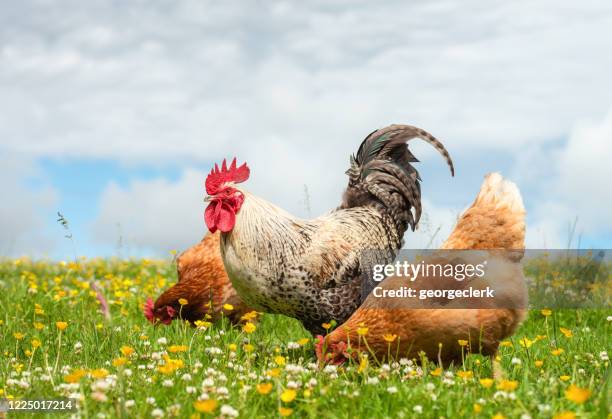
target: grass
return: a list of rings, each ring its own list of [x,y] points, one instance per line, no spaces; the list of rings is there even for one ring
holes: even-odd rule
[[[142,312],[143,301],[175,281],[175,267],[168,261],[93,259],[68,264],[20,259],[0,261],[0,398],[23,399],[73,397],[80,399],[79,410],[83,417],[230,416],[271,418],[281,416],[306,417],[472,417],[608,417],[610,366],[607,357],[612,327],[611,310],[533,310],[516,335],[501,345],[499,357],[505,378],[494,383],[490,360],[475,354],[466,356],[465,364],[441,369],[435,364],[404,359],[390,365],[379,365],[374,361],[337,368],[317,366],[310,335],[294,320],[272,315],[259,316],[255,330],[203,322],[198,329],[176,321],[170,327],[154,327],[145,321]],[[109,303],[109,317],[105,316],[92,286],[95,282]]]

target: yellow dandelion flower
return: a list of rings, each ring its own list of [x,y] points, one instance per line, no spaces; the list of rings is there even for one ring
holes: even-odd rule
[[[544,362],[541,360],[537,360],[533,363],[535,364],[536,368],[540,368],[542,367]]]
[[[524,337],[520,339],[518,341],[521,346],[526,348],[530,348],[534,342],[535,341],[533,341],[526,337]]]
[[[275,356],[274,359],[275,363],[280,366],[284,366],[286,362],[286,358],[283,356],[282,356],[278,355],[280,356]]]
[[[567,399],[573,402],[578,404],[582,404],[589,399],[591,395],[591,391],[587,389],[581,388],[574,385],[570,385],[570,387],[565,391],[565,395]]]
[[[207,399],[209,400],[201,400],[195,401],[193,405],[195,409],[199,412],[204,413],[211,413],[215,411],[217,407],[218,403],[216,400],[212,399]]]
[[[184,345],[172,345],[168,347],[168,351],[172,353],[176,353],[185,352],[188,350],[188,346]]]
[[[125,356],[128,357],[134,353],[134,349],[128,346],[125,346],[125,345],[120,348],[120,352]]]
[[[501,380],[497,385],[497,389],[504,391],[514,391],[518,386],[518,381],[510,380]]]
[[[390,343],[394,342],[397,338],[397,334],[385,334],[384,336],[383,334],[383,338],[386,342]]]
[[[257,328],[253,323],[249,322],[246,322],[242,328],[243,332],[249,334],[253,333],[256,329]]]
[[[266,395],[270,393],[273,387],[273,384],[271,383],[261,383],[256,385],[256,389],[259,394]]]
[[[288,389],[284,390],[280,397],[283,402],[288,403],[292,402],[296,397],[297,394],[295,390],[291,389]]]
[[[545,335],[537,335],[535,339],[536,341],[543,340],[547,339],[547,336]]]
[[[228,349],[232,352],[238,351],[237,350],[237,345],[233,343],[228,345]]]
[[[479,380],[480,384],[485,388],[489,388],[493,386],[494,380],[490,378],[483,378]]]
[[[309,398],[310,397],[312,393],[311,394],[311,390],[307,389],[305,389],[303,393],[303,394],[305,398]]]
[[[146,335],[140,335],[139,338],[141,340],[147,340],[148,338],[148,336]]]
[[[473,411],[476,413],[480,413],[482,410],[482,406],[480,404],[474,403],[473,406]]]
[[[98,369],[95,369],[90,372],[91,377],[98,379],[101,379],[106,377],[110,374],[109,373],[106,369],[102,368]]]
[[[550,316],[551,314],[552,316],[552,310],[548,309],[542,309],[541,312],[542,315],[546,317]]]
[[[465,371],[461,370],[456,373],[456,375],[459,377],[463,379],[468,379],[473,378],[473,372],[471,371]]]
[[[308,338],[303,338],[301,339],[300,339],[296,342],[301,346],[303,346],[309,343],[310,341],[310,339]]]
[[[557,356],[561,355],[564,351],[565,350],[561,348],[557,348],[557,349],[552,350],[551,353],[553,356]]]
[[[26,335],[20,332],[17,332],[13,333],[13,335],[16,340],[23,340],[25,336]]]
[[[568,411],[564,412],[562,412],[554,416],[553,419],[575,419],[576,417],[575,413]]]
[[[280,406],[279,411],[280,416],[284,417],[288,417],[289,416],[293,413],[293,408],[281,407]]]
[[[566,382],[564,381],[568,381],[572,378],[570,376],[566,375],[562,375],[561,377],[560,375],[560,380]]]
[[[78,383],[81,379],[83,377],[86,375],[86,371],[85,371],[81,369],[76,369],[71,373],[65,376],[64,375],[64,380],[66,383],[73,384]]]
[[[233,305],[227,303],[223,305],[223,309],[227,311],[232,311],[234,309]]]
[[[366,370],[368,366],[368,358],[364,356],[362,356],[360,360],[359,365],[358,372],[360,373]]]
[[[58,330],[63,331],[68,327],[68,323],[67,322],[59,321],[55,323]]]
[[[571,338],[573,335],[572,331],[566,328],[561,327],[560,330],[563,335],[568,338]]]
[[[33,348],[39,348],[41,346],[41,342],[40,340],[35,338],[36,339],[32,339],[31,343]]]
[[[210,326],[211,326],[212,323],[202,320],[196,320],[194,323],[197,328],[200,329],[204,329]]]
[[[322,323],[322,327],[326,330],[328,330],[333,326],[329,323]]]
[[[493,419],[506,419],[506,417],[500,413],[495,414],[492,418]]]
[[[241,316],[241,320],[245,321],[249,321],[255,319],[257,316],[257,312],[255,311],[250,311],[252,312],[245,313],[245,314]]]
[[[39,322],[35,322],[34,324],[33,322],[33,327],[37,330],[41,330],[45,327],[44,324],[43,324]]]
[[[112,361],[112,365],[116,367],[124,366],[127,362],[127,359],[123,357],[118,357],[120,358],[117,358]]]
[[[256,348],[251,344],[246,344],[244,345],[243,346],[243,350],[248,353],[253,351]]]
[[[266,375],[270,377],[276,378],[276,377],[280,376],[280,373],[282,371],[278,368],[274,368],[266,372]]]
[[[431,375],[434,376],[440,376],[442,372],[442,368],[439,367],[430,372]]]
[[[188,304],[188,300],[184,298],[179,298],[178,301],[181,306],[187,305]]]
[[[357,334],[360,336],[366,336],[368,332],[369,328],[365,327],[358,327],[357,330]]]
[[[464,347],[468,345],[468,341],[467,340],[459,339],[458,342],[459,346]]]
[[[507,341],[502,341],[500,344],[500,346],[505,347],[513,347],[513,345],[511,341],[509,341],[505,340]]]

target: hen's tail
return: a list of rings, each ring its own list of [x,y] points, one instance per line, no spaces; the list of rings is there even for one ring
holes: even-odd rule
[[[486,176],[479,193],[471,207],[461,215],[454,230],[441,248],[450,249],[525,249],[525,219],[526,213],[518,187],[514,183],[504,179],[499,173],[491,173]]]
[[[406,229],[408,225],[414,230],[420,218],[422,209],[421,205],[420,178],[418,172],[410,163],[419,162],[409,150],[406,143],[413,138],[419,138],[434,146],[443,156],[450,168],[451,173],[454,177],[454,169],[452,161],[447,151],[440,141],[427,132],[417,127],[406,125],[392,125],[375,131],[366,137],[360,146],[358,152],[350,158],[350,167],[346,172],[349,177],[349,183],[344,195],[342,204],[340,208],[347,208],[370,205],[374,205],[389,214],[402,234]]]

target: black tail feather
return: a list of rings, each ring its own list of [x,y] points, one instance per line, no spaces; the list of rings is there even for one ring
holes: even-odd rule
[[[410,164],[418,161],[405,144],[413,138],[419,138],[434,146],[445,159],[454,177],[454,167],[448,152],[439,140],[427,132],[417,127],[406,125],[391,125],[375,131],[368,135],[361,144],[355,156],[351,156],[350,167],[346,172],[349,176],[349,184],[345,192],[341,208],[347,208],[366,205],[375,205],[389,214],[403,234],[408,225],[414,230],[419,221],[421,214],[420,176],[415,168]]]

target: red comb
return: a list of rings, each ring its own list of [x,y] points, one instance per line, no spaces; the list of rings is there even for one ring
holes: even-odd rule
[[[148,321],[152,323],[154,323],[155,317],[153,312],[154,304],[154,303],[151,297],[148,297],[145,303],[143,308],[144,314]]]
[[[217,164],[216,164],[207,177],[205,183],[206,191],[208,195],[215,195],[219,190],[222,184],[229,182],[240,183],[245,181],[249,178],[250,170],[245,162],[239,167],[236,166],[236,158],[234,158],[228,169],[226,160],[224,159],[220,170]]]

